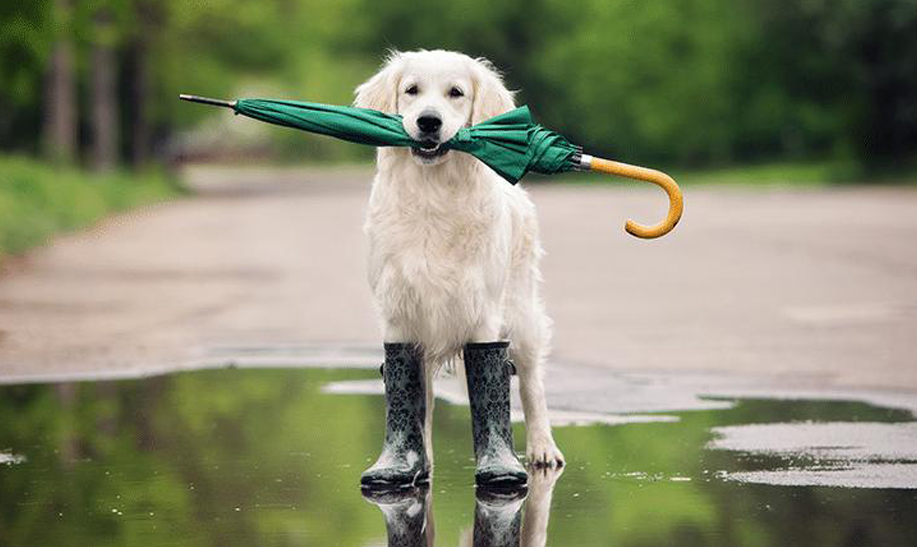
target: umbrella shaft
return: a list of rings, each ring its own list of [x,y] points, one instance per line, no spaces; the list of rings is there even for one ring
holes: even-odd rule
[[[217,106],[221,106],[230,108],[234,108],[236,104],[236,101],[230,101],[185,94],[181,94],[179,98],[186,101]]]
[[[579,159],[579,163],[576,165],[574,165],[574,169],[582,171],[590,171],[592,168],[592,164],[594,157],[588,154],[580,154]]]

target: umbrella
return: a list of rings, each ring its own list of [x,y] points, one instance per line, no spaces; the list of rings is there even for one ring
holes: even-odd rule
[[[522,106],[473,126],[460,129],[454,137],[440,146],[472,154],[513,185],[530,171],[545,174],[553,174],[575,170],[601,172],[653,183],[663,188],[668,193],[669,207],[666,219],[650,228],[628,219],[624,229],[630,234],[645,239],[657,238],[670,232],[680,219],[683,209],[683,198],[676,182],[660,171],[591,156],[562,136],[535,123],[528,108]],[[351,142],[376,146],[422,147],[422,143],[411,138],[403,128],[401,117],[370,109],[287,100],[241,99],[230,101],[181,94],[183,100],[231,108],[236,113],[266,122],[339,138]]]

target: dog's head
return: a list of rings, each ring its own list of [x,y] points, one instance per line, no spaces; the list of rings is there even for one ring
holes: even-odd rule
[[[393,52],[386,60],[380,71],[356,89],[355,106],[373,109],[402,116],[404,129],[413,138],[424,143],[422,148],[412,148],[410,153],[418,164],[433,165],[446,161],[450,153],[439,145],[449,140],[462,128],[485,120],[514,108],[512,93],[505,88],[500,77],[486,59],[474,59],[461,53],[439,50],[431,51]]]

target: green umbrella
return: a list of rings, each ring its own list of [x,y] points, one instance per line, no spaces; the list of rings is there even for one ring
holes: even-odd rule
[[[535,123],[528,108],[523,106],[467,128],[460,129],[455,136],[440,146],[472,154],[513,185],[529,171],[552,174],[574,170],[589,170],[609,173],[654,183],[664,188],[669,195],[670,205],[667,219],[653,227],[645,227],[628,219],[625,229],[630,234],[644,238],[655,238],[668,233],[680,219],[683,207],[682,196],[675,181],[662,172],[594,157],[583,153],[581,148],[573,145],[562,136]],[[422,143],[411,138],[404,129],[401,117],[369,109],[286,100],[244,99],[226,101],[181,94],[183,100],[232,108],[236,113],[266,122],[339,138],[351,142],[376,146],[422,147]]]

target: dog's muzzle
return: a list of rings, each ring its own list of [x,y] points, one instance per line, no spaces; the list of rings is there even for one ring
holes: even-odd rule
[[[440,137],[440,133],[443,125],[442,119],[438,113],[431,109],[425,109],[415,122],[420,133],[418,140],[422,143],[420,147],[411,148],[414,156],[422,160],[431,161],[445,154],[448,150],[443,147]]]
[[[442,156],[449,151],[438,141],[426,140],[421,142],[421,146],[412,148],[411,150],[413,155],[424,160],[431,160]]]

